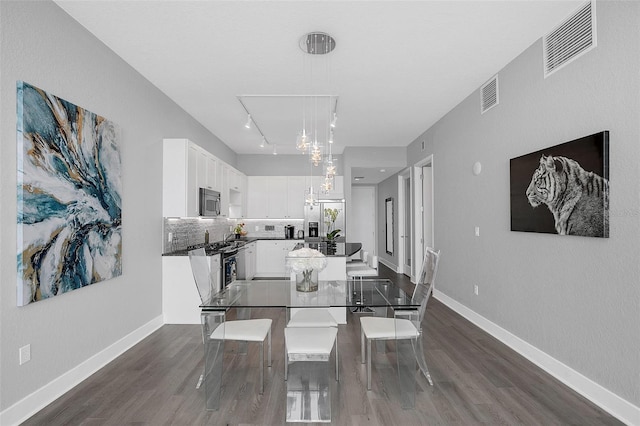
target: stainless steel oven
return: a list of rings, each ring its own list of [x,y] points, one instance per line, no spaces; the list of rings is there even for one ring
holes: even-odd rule
[[[223,257],[222,262],[221,274],[222,276],[221,281],[225,289],[229,285],[236,280],[237,276],[237,261],[236,257],[237,251],[232,251],[234,252],[223,253],[222,256]]]

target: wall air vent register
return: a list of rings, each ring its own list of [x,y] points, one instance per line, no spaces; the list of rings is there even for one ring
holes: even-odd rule
[[[543,38],[543,48],[544,74],[545,78],[597,46],[596,31],[596,25],[595,2],[591,0],[584,5],[575,13],[567,19]]]

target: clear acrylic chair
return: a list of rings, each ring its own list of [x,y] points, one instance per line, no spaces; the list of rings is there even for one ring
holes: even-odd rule
[[[400,315],[407,312],[410,319],[379,317],[360,317],[361,331],[361,357],[362,363],[367,362],[367,389],[371,390],[371,340],[401,340],[410,339],[414,357],[421,371],[430,384],[433,385],[424,357],[424,352],[422,344],[422,336],[423,330],[422,323],[426,310],[427,303],[433,290],[436,275],[440,252],[427,247],[420,275],[412,296],[412,303],[420,306],[416,311],[399,311]]]
[[[335,346],[335,380],[339,381],[338,362],[337,327],[314,327],[310,328],[298,327],[286,327],[284,331],[285,345],[285,376],[287,396],[286,422],[331,422],[331,393],[329,381],[330,372],[329,367],[330,355]]]
[[[206,347],[207,340],[220,341],[228,341],[255,342],[260,343],[260,357],[261,387],[260,393],[264,393],[264,345],[266,339],[268,342],[268,366],[271,367],[271,331],[272,319],[257,319],[226,321],[217,321],[219,320],[208,321],[203,313],[203,339]],[[194,278],[203,304],[209,301],[215,292],[212,286],[211,272],[204,248],[192,250],[188,252]]]

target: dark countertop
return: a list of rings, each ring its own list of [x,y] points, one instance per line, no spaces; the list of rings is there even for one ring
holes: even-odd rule
[[[219,254],[223,254],[227,252],[240,249],[247,244],[259,240],[269,240],[298,241],[297,248],[307,247],[317,249],[327,256],[338,257],[350,256],[358,252],[361,248],[361,243],[353,243],[337,242],[333,248],[325,242],[310,242],[303,239],[290,239],[271,237],[241,237],[241,238],[228,241],[229,246],[222,249],[215,246],[220,242],[206,245],[204,243],[193,247],[196,248],[204,247],[208,256],[213,256]],[[163,254],[162,256],[187,256],[189,249],[183,249]]]
[[[308,242],[310,241],[303,242],[301,241],[294,249],[307,248],[316,249],[328,257],[346,257],[351,256],[356,253],[361,249],[362,245],[361,243],[355,243],[337,242],[332,245],[326,242]]]
[[[226,248],[229,250],[240,249],[247,244],[259,240],[283,240],[299,241],[301,242],[305,240],[301,239],[286,239],[283,237],[242,237],[238,239],[227,240],[227,244],[231,244]],[[228,250],[215,248],[216,244],[220,244],[220,242],[215,242],[207,245],[203,243],[193,246],[193,248],[197,248],[204,247],[206,252],[207,256],[213,256],[219,254],[223,254]],[[189,249],[181,249],[171,252],[163,253],[162,256],[187,256]]]

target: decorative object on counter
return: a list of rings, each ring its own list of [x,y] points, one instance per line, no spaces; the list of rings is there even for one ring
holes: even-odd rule
[[[325,208],[324,210],[325,222],[328,231],[327,236],[327,254],[332,255],[336,253],[336,244],[335,240],[340,236],[341,229],[335,229],[335,222],[339,214],[339,209],[335,208]]]
[[[205,230],[204,242],[205,244],[209,244],[209,231],[207,230]]]
[[[336,208],[324,208],[325,223],[327,226],[328,233],[329,233],[334,230],[335,226],[335,222],[338,216],[340,211]]]
[[[118,128],[112,121],[22,81],[17,81],[17,305],[22,306],[120,276],[122,272],[122,244],[121,165]]]
[[[324,254],[315,249],[303,248],[289,252],[286,258],[286,264],[288,268],[296,274],[296,290],[302,292],[310,292],[318,290],[318,272],[323,270],[327,264],[327,260]]]
[[[245,224],[243,223],[238,223],[234,228],[235,238],[238,239],[242,236],[246,236],[248,232],[243,228]]]

